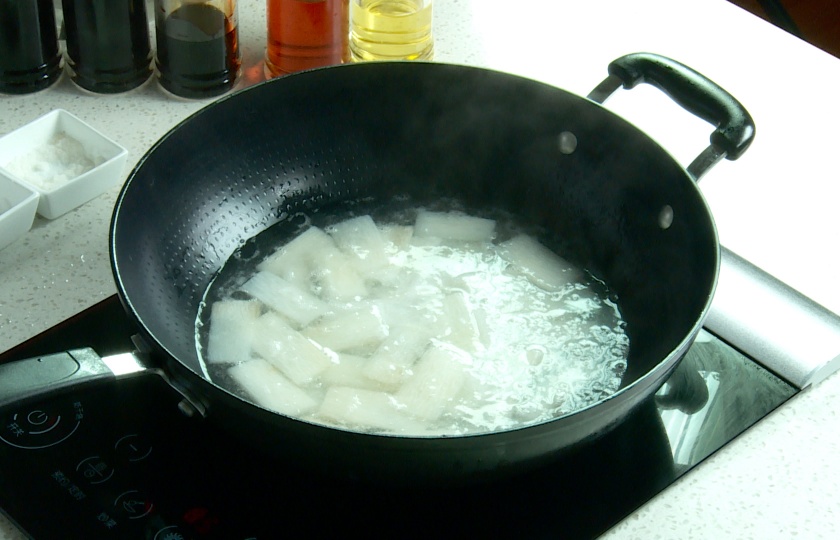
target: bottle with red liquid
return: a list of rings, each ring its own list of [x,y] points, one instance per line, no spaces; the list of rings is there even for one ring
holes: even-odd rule
[[[267,0],[268,41],[265,63],[265,76],[270,78],[312,68],[343,63],[349,60],[348,38],[349,28],[348,0]]]
[[[219,95],[233,88],[241,65],[241,56],[238,43],[237,14],[237,0],[155,0],[156,43],[157,47],[156,64],[161,86],[173,94],[188,98],[204,98]]]
[[[0,92],[12,94],[24,94],[38,91],[48,87],[58,80],[61,74],[61,58],[58,43],[53,0],[0,0]]]

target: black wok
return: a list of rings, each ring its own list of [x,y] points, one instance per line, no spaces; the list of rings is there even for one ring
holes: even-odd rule
[[[271,449],[311,470],[347,478],[406,483],[467,481],[520,471],[552,459],[575,444],[606,432],[658,389],[679,362],[700,329],[716,285],[720,249],[712,216],[694,181],[720,158],[737,159],[751,142],[754,130],[751,118],[735,99],[701,76],[663,57],[644,54],[625,57],[610,65],[610,76],[586,99],[537,82],[484,69],[440,64],[406,63],[355,64],[310,71],[267,82],[218,101],[175,127],[142,158],[123,188],[114,210],[111,233],[112,264],[120,298],[176,382],[206,409],[207,417],[243,442],[243,460],[250,444]],[[619,393],[582,410],[533,427],[483,435],[429,438],[370,435],[313,425],[262,409],[205,379],[197,357],[194,324],[205,289],[229,256],[251,237],[277,223],[281,227],[298,213],[326,213],[351,201],[387,201],[405,195],[421,202],[451,196],[469,209],[500,208],[547,232],[540,240],[605,281],[618,298],[631,342],[626,375]],[[711,145],[686,171],[646,135],[592,100],[602,101],[621,84],[628,87],[645,81],[663,88],[683,106],[716,125]]]

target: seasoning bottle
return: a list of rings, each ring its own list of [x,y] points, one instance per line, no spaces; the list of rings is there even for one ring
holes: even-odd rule
[[[432,60],[434,55],[434,45],[432,27],[432,0],[350,0],[350,32],[349,45],[352,61],[391,60]]]
[[[265,76],[270,78],[307,69],[343,63],[349,59],[347,44],[348,36],[348,0],[267,0],[267,13],[268,39],[265,63]]]
[[[168,91],[179,96],[189,98],[204,98],[219,95],[231,89],[235,84],[241,64],[241,56],[238,44],[237,11],[237,0],[155,0],[156,43],[157,47],[156,62],[160,84]]]
[[[12,94],[24,94],[38,91],[48,87],[58,80],[61,74],[61,59],[58,44],[53,0],[0,0],[0,92]]]
[[[126,91],[138,86],[147,80],[151,74],[151,48],[147,13],[145,0],[62,0],[66,34],[67,64],[73,81],[82,88],[99,93],[114,93]]]

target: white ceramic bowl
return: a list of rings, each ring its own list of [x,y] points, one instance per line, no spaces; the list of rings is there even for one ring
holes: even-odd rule
[[[54,219],[98,196],[118,182],[122,177],[127,154],[127,150],[75,116],[64,110],[58,108],[0,138],[0,171],[15,181],[37,192],[39,196],[37,213],[48,219]]]
[[[4,248],[25,234],[32,226],[38,204],[39,195],[33,190],[16,182],[0,171],[0,249]]]

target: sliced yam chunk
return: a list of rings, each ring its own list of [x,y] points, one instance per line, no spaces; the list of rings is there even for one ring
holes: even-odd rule
[[[384,392],[348,387],[333,386],[328,390],[318,412],[321,417],[331,420],[341,425],[360,427],[370,430],[371,428],[385,430],[398,433],[421,433],[424,429],[423,424],[400,412],[401,407],[391,394]]]
[[[258,265],[256,269],[273,273],[304,288],[307,287],[302,284],[308,281],[310,268],[315,258],[325,251],[336,247],[331,237],[322,230],[316,227],[311,227],[277,250]]]
[[[430,421],[437,419],[448,409],[453,407],[455,399],[467,378],[464,367],[470,358],[467,353],[449,345],[435,342],[431,345],[413,367],[413,375],[394,395],[401,404],[405,405],[407,413],[419,419]]]
[[[364,370],[368,362],[368,359],[354,355],[346,354],[338,354],[338,362],[332,365],[319,376],[320,380],[323,385],[327,387],[336,386],[359,388],[375,390],[383,390],[384,386],[380,383],[368,377],[364,374]]]
[[[365,282],[370,285],[371,289],[375,289],[377,285],[393,289],[403,284],[410,279],[408,270],[395,265],[389,265],[365,273],[364,278]]]
[[[428,347],[433,334],[430,329],[422,327],[409,328],[401,327],[393,330],[372,355],[364,367],[363,374],[368,378],[389,386],[395,387],[402,383],[410,375],[412,366]]]
[[[366,295],[367,291],[363,280],[351,265],[349,257],[340,251],[331,236],[316,227],[311,227],[274,253],[258,265],[258,270],[275,274],[298,286],[302,290],[309,291],[312,286],[320,289],[319,294],[328,299],[344,300]]]
[[[440,246],[444,244],[444,240],[442,238],[435,236],[422,236],[414,233],[410,241],[410,246],[425,248]]]
[[[257,271],[268,272],[278,276],[302,290],[309,291],[312,287],[312,275],[309,264],[301,260],[297,260],[287,264],[280,265],[260,263],[257,267]]]
[[[269,363],[261,359],[255,359],[231,367],[228,371],[229,375],[244,389],[255,403],[267,409],[291,416],[298,416],[314,410],[318,407],[319,403],[301,388],[291,382]]]
[[[418,213],[415,223],[414,235],[418,237],[435,237],[448,240],[475,242],[490,242],[493,238],[495,231],[495,220],[470,216],[456,212],[434,212],[422,210]]]
[[[387,247],[397,251],[406,249],[410,246],[414,228],[409,225],[379,225],[380,233]]]
[[[382,314],[383,321],[388,326],[389,336],[393,333],[398,337],[403,333],[408,335],[420,333],[423,337],[422,341],[427,345],[432,338],[443,335],[445,331],[445,323],[440,316],[440,300],[436,298],[426,298],[415,296],[409,293],[404,293],[392,298],[385,298],[377,300],[375,304]]]
[[[290,326],[280,315],[269,311],[258,319],[255,326],[255,335],[253,341],[253,350],[279,370],[294,383],[302,386],[309,383],[333,364],[333,359],[329,353],[302,335]]]
[[[251,344],[253,337],[254,324],[262,312],[260,302],[249,300],[224,300],[213,303],[210,316],[206,359],[208,363],[237,363],[249,359],[251,355]]]
[[[529,235],[519,235],[499,245],[499,255],[523,274],[535,285],[549,291],[558,291],[568,284],[578,282],[582,279],[581,273],[574,266]]]
[[[445,340],[466,351],[475,352],[482,347],[480,331],[474,313],[474,309],[463,292],[457,291],[446,295],[443,300],[442,316],[445,330]]]
[[[324,347],[340,352],[376,347],[388,334],[388,329],[382,319],[379,309],[375,306],[367,306],[359,308],[327,315],[302,331],[303,335]]]
[[[385,241],[371,216],[367,215],[346,220],[328,228],[328,232],[333,238],[340,249],[354,259],[357,267],[363,273],[368,270],[373,270],[384,266],[388,264]]]
[[[305,326],[315,319],[322,316],[329,311],[329,305],[307,291],[270,272],[265,271],[257,273],[240,287],[240,289],[301,326]]]
[[[321,297],[327,300],[337,300],[342,301],[363,298],[369,294],[364,280],[357,270],[349,256],[335,248],[331,248],[326,250],[314,260],[312,267],[312,274],[315,281],[321,289]]]
[[[411,288],[406,283],[403,288],[394,292],[394,296],[379,298],[370,303],[381,315],[384,322],[389,328],[396,327],[406,327],[410,329],[426,326],[430,320],[424,317],[429,315],[428,310],[416,297],[411,295]]]

